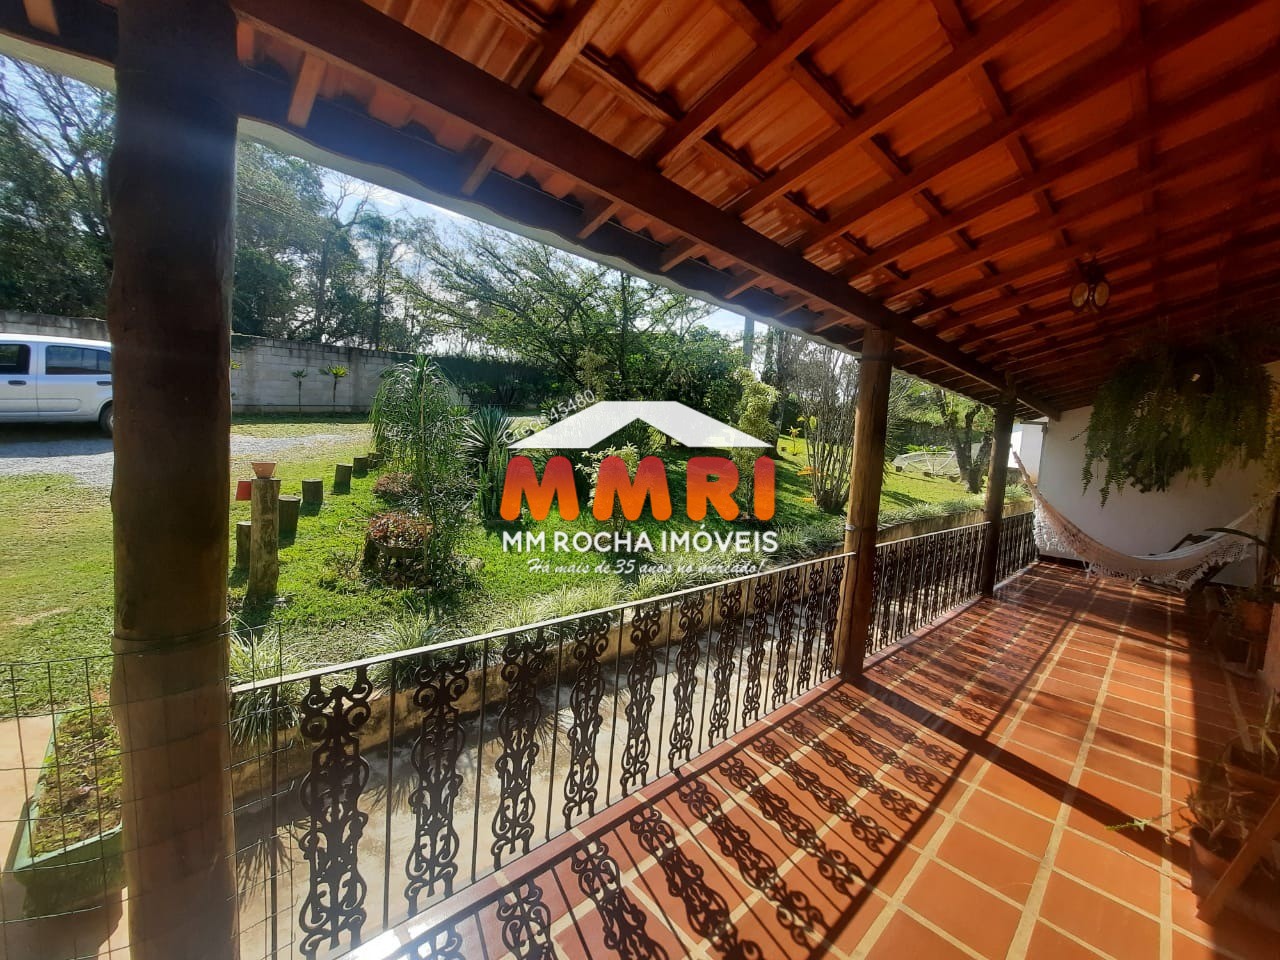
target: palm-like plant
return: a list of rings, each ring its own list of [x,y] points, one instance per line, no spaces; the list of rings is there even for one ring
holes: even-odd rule
[[[470,497],[470,482],[465,468],[463,438],[467,422],[466,413],[455,405],[451,385],[428,358],[418,357],[411,361],[393,366],[384,373],[369,416],[376,448],[392,467],[410,474],[420,497],[418,508],[429,529],[424,544],[424,567],[429,580],[438,583],[445,579],[455,545],[466,524],[466,505]]]
[[[339,383],[341,380],[349,375],[349,371],[345,366],[337,365],[332,365],[323,369],[321,372],[330,376],[333,378],[332,393],[332,407],[336,413],[336,396]]]
[[[494,522],[499,516],[503,477],[513,436],[511,419],[499,407],[485,406],[474,411],[464,431],[464,445],[476,472],[478,483],[477,504],[482,519],[487,523]]]
[[[308,375],[308,370],[304,369],[292,370],[290,375],[295,379],[297,387],[297,406],[300,414],[302,410],[302,382]]]

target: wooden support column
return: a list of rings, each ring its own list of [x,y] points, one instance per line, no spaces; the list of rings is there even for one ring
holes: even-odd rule
[[[848,681],[861,677],[867,648],[873,596],[873,582],[879,503],[883,477],[889,391],[893,367],[894,333],[869,326],[864,335],[853,443],[853,460],[844,549],[858,552],[843,582],[837,647],[840,652],[841,675]]]
[[[130,953],[133,960],[232,960],[239,955],[229,772],[227,598],[230,385],[229,365],[236,129],[236,20],[225,0],[119,0],[116,139],[108,173],[114,265],[107,310],[113,353],[115,448],[113,492],[115,587],[114,663],[111,700],[123,747],[124,799],[123,811]]]
[[[984,536],[979,578],[979,590],[982,595],[991,596],[994,591],[1002,527],[1006,482],[1011,445],[1011,432],[1015,417],[1015,400],[1007,396],[995,409],[995,424],[985,503],[985,518],[987,525]]]

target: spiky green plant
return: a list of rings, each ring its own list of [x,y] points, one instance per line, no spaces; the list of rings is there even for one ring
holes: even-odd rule
[[[499,518],[502,484],[513,436],[512,421],[500,407],[486,406],[475,409],[464,430],[464,445],[474,469],[477,481],[477,507],[485,523],[494,523]]]

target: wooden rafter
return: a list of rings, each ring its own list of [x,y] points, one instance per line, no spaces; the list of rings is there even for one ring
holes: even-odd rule
[[[1020,134],[1029,127],[1050,120],[1144,68],[1149,63],[1185,46],[1259,1],[1255,0],[1203,0],[1160,29],[1146,35],[1141,44],[1122,44],[1094,62],[1075,69],[1045,93],[994,122],[960,138],[917,167],[912,175],[873,191],[832,214],[824,224],[809,234],[801,244],[807,249],[820,247],[872,212],[926,186],[937,177],[978,154]]]
[[[693,141],[702,137],[719,123],[726,113],[762,84],[773,80],[829,27],[833,15],[849,16],[847,11],[841,13],[842,0],[805,0],[777,31],[769,33],[753,51],[700,98],[680,121],[666,131],[646,154],[646,160],[665,167]]]
[[[1007,375],[978,365],[960,351],[922,330],[902,325],[895,314],[794,253],[744,227],[735,218],[661,176],[652,169],[535,102],[508,85],[397,22],[353,0],[236,0],[237,11],[262,31],[285,38],[358,74],[445,112],[491,140],[541,160],[599,194],[634,208],[656,212],[681,235],[816,298],[828,307],[858,317],[863,323],[895,330],[899,337],[978,380],[1001,390]],[[1057,409],[1029,395],[1023,401],[1053,415]]]
[[[975,59],[990,56],[1025,32],[1054,7],[1054,0],[1025,0],[1011,12],[985,27],[916,77],[882,100],[865,110],[858,120],[844,126],[807,149],[803,154],[746,192],[732,207],[734,212],[742,216],[780,197],[801,180],[838,161],[840,151],[869,137],[922,96],[969,67]]]
[[[54,0],[22,0],[28,22],[37,29],[49,34],[58,35],[59,27]]]

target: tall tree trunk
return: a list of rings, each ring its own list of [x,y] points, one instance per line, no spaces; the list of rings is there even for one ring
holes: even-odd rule
[[[108,319],[114,347],[115,459],[112,499],[115,553],[115,623],[112,703],[124,751],[124,830],[131,954],[134,960],[185,958],[229,960],[239,955],[229,776],[226,583],[228,542],[230,385],[229,373],[235,159],[235,16],[222,0],[120,0],[116,140],[109,173],[115,266],[108,301]]]

